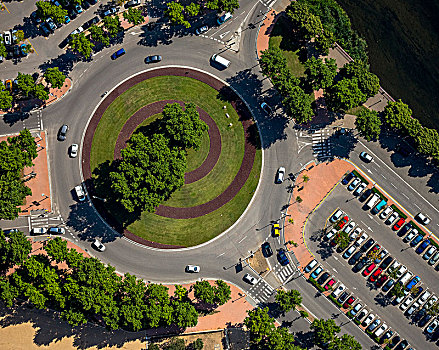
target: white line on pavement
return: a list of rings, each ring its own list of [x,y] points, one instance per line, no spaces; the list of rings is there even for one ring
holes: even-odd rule
[[[217,256],[217,258],[218,258],[226,253],[224,253],[223,251],[223,253]]]
[[[397,188],[393,183],[390,183],[396,190]]]
[[[238,243],[240,243],[245,239],[247,238],[247,235],[243,237]]]

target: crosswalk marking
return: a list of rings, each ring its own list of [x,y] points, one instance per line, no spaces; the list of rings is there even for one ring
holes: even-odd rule
[[[319,160],[324,160],[332,156],[332,149],[330,141],[328,139],[330,135],[330,130],[325,128],[320,130],[315,131],[312,135],[312,143],[313,155]]]

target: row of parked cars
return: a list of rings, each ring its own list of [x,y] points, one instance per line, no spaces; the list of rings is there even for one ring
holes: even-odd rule
[[[3,42],[6,48],[7,55],[6,57],[0,56],[0,63],[5,59],[17,58],[26,57],[28,54],[28,46],[23,43],[20,44],[17,39],[17,30],[7,30],[0,34],[0,42]]]

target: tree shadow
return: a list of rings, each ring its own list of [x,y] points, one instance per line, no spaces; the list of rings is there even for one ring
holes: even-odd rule
[[[388,297],[388,296],[381,293],[378,293],[374,298],[376,305],[378,305],[384,308],[385,307],[391,304],[391,298]]]
[[[336,158],[345,158],[349,159],[351,153],[354,149],[358,141],[354,134],[353,130],[347,130],[345,134],[343,135],[333,133],[328,139],[328,141],[332,146],[332,156],[330,157],[330,161]]]
[[[73,68],[75,63],[81,61],[81,58],[77,55],[70,51],[66,51],[55,58],[49,60],[39,65],[39,68],[43,71],[47,71],[47,68],[53,68],[58,67],[61,72],[67,75],[71,72]]]
[[[20,122],[21,122],[29,118],[30,114],[28,113],[7,113],[3,115],[3,121],[10,126],[12,126],[17,123]]]
[[[301,331],[295,333],[295,335],[296,345],[306,349],[311,349],[315,347],[314,336],[314,332],[312,331],[305,332]]]
[[[330,245],[330,243],[326,241],[322,241],[318,246],[319,249],[317,249],[316,253],[319,254],[322,260],[325,260],[332,256],[334,252],[334,248]]]

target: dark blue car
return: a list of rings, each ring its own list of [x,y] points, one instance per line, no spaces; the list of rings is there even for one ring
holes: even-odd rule
[[[398,236],[402,237],[404,235],[412,228],[412,224],[411,223],[406,223],[400,230],[399,229]]]
[[[414,238],[410,243],[411,246],[414,247],[422,240],[423,236],[423,235],[420,234]]]
[[[430,241],[428,239],[421,243],[417,249],[416,248],[416,253],[420,254],[423,253],[426,248],[430,245]]]
[[[353,172],[349,173],[342,181],[342,184],[345,185],[347,185],[354,177],[355,176]]]
[[[288,264],[289,264],[289,259],[287,255],[285,250],[281,248],[278,252],[278,258],[280,263],[284,266]]]

